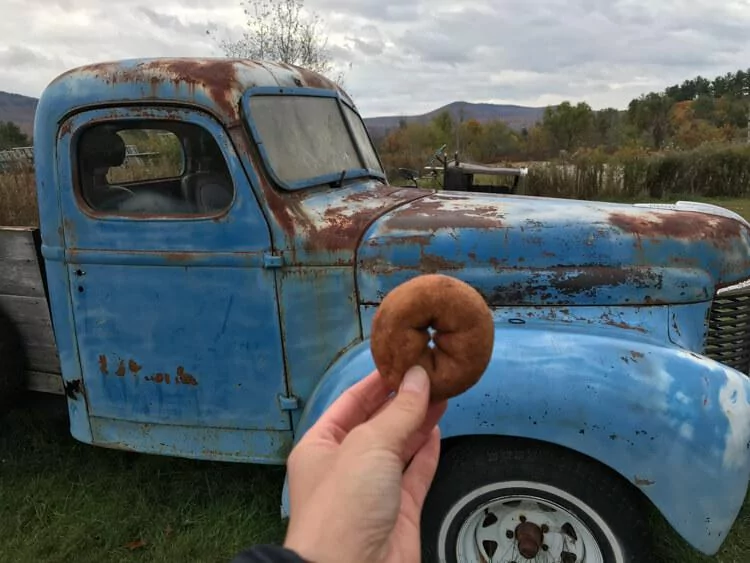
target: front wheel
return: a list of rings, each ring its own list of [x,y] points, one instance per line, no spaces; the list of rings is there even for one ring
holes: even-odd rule
[[[632,563],[649,560],[647,516],[640,498],[619,476],[589,459],[555,447],[512,440],[482,440],[467,441],[448,450],[442,458],[438,471],[425,503],[422,518],[422,547],[424,563],[519,563],[530,561],[549,563]]]

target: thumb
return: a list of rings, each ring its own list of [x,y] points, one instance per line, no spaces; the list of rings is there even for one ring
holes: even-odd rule
[[[429,378],[425,370],[420,366],[414,366],[406,372],[398,392],[392,401],[377,415],[370,422],[372,429],[382,445],[400,454],[405,447],[410,437],[419,431],[424,422],[429,407],[430,383]]]

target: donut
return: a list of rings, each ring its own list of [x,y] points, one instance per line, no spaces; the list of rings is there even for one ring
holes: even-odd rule
[[[490,361],[494,343],[494,325],[491,311],[482,297],[471,285],[450,276],[439,274],[427,274],[417,276],[399,285],[387,294],[374,315],[371,327],[370,348],[377,370],[391,389],[397,390],[406,371],[414,365],[420,365],[426,370],[431,382],[431,401],[441,401],[461,394],[478,382]]]

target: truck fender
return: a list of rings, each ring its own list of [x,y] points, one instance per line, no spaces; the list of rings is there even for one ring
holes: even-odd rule
[[[642,491],[682,538],[698,550],[711,555],[719,550],[742,506],[750,475],[750,380],[741,373],[715,361],[668,343],[629,336],[627,330],[581,332],[543,328],[520,329],[496,328],[494,352],[486,372],[478,384],[452,401],[440,423],[443,439],[480,435],[510,436],[556,444],[592,458],[609,467]],[[340,394],[375,369],[367,339],[343,355],[327,372],[308,401],[296,432],[297,442]],[[288,517],[288,492],[286,481],[282,495],[282,515]]]

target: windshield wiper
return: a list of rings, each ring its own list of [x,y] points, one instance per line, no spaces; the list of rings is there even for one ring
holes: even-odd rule
[[[340,178],[329,183],[330,187],[335,188],[341,187],[345,178],[345,176],[347,171],[345,168],[341,173]]]

